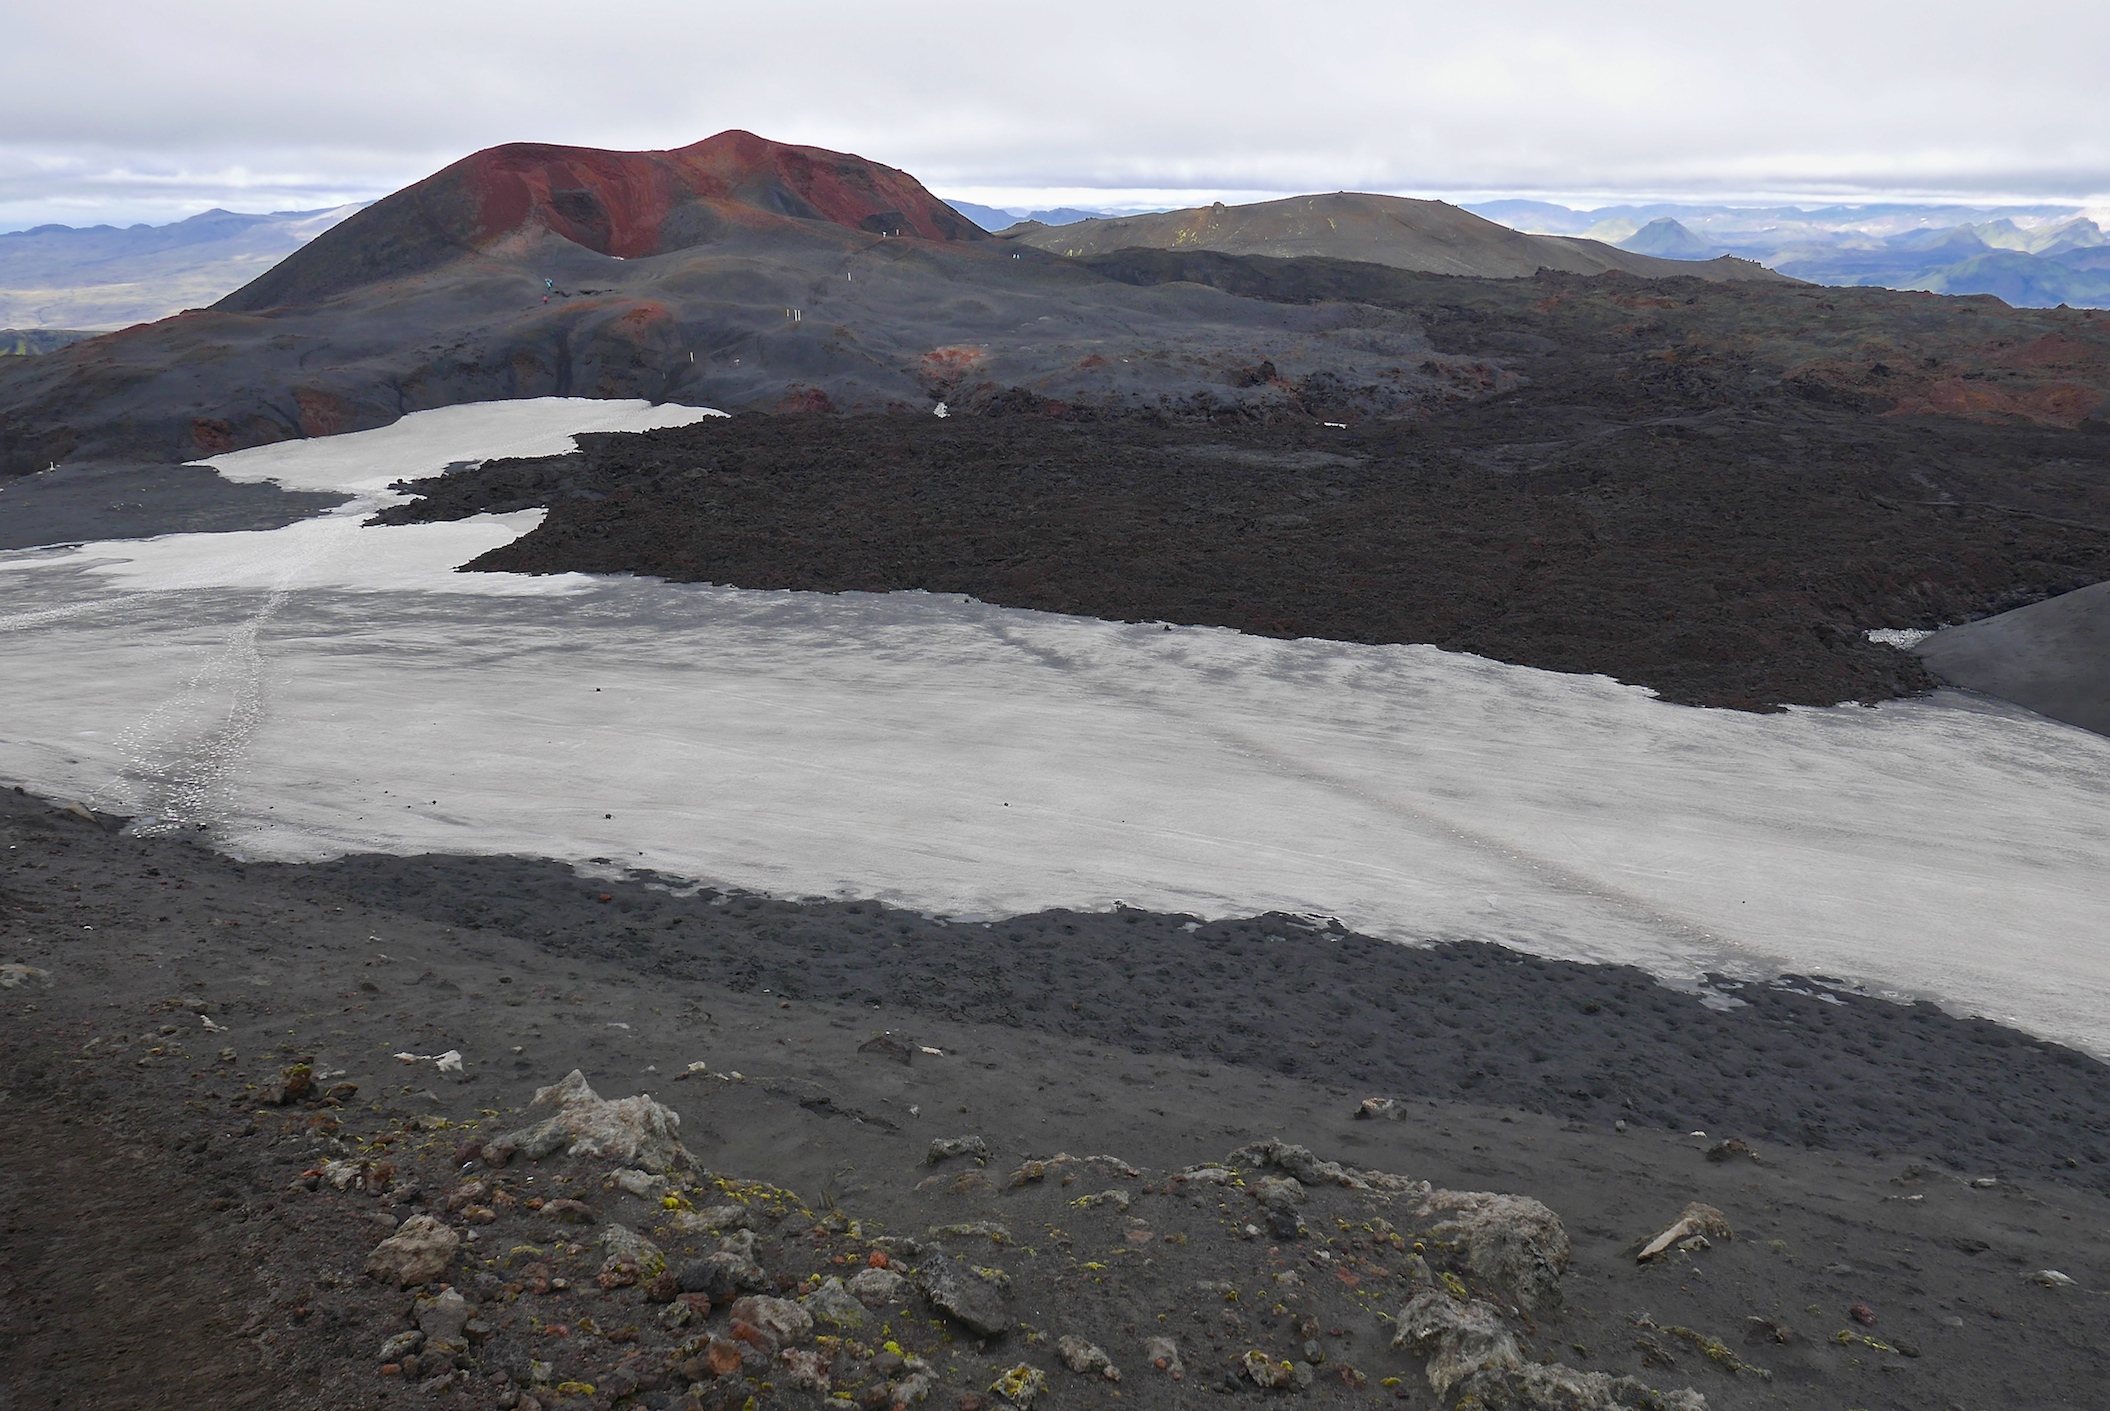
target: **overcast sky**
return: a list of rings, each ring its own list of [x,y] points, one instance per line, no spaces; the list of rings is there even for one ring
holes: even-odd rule
[[[1162,205],[1345,188],[1462,198],[1535,194],[1579,204],[1634,197],[2102,201],[2110,198],[2110,2],[2046,0],[2028,8],[1942,0],[1782,0],[1752,5],[1514,0],[1501,3],[1071,0],[1064,4],[682,0],[301,3],[215,0],[149,7],[134,0],[0,0],[0,226],[174,219],[214,205],[243,210],[312,208],[379,196],[482,146],[518,139],[628,148],[679,146],[728,127],[855,152],[911,171],[940,193],[997,205]]]

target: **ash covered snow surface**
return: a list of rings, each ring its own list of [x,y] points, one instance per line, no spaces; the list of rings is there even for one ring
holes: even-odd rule
[[[452,568],[526,530],[540,512],[407,527],[361,527],[390,482],[464,460],[567,450],[569,432],[668,425],[708,413],[646,404],[545,400],[446,408],[376,431],[244,451],[214,462],[226,476],[358,494],[346,509],[282,529],[0,554],[5,680],[0,776],[165,829],[197,829],[237,855],[302,860],[360,851],[536,854],[796,897],[856,894],[953,917],[1126,904],[1211,917],[1275,910],[1322,914],[1397,940],[1480,938],[1569,959],[1638,963],[1665,977],[1822,973],[2002,1019],[2104,1056],[2110,1048],[2110,740],[1966,695],[1768,715],[1667,706],[1640,689],[1418,647],[1375,647],[1064,617],[917,593],[827,596],[596,578],[453,574]]]

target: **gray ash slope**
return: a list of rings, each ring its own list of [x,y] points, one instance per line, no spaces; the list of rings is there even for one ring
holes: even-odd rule
[[[209,467],[106,463],[91,465],[67,465],[0,483],[0,550],[93,541],[143,538],[163,534],[275,529],[327,511],[346,501],[343,495],[285,490],[271,482],[241,483],[226,480]]]
[[[1271,1071],[1356,1092],[1464,1101],[1602,1124],[1618,1121],[1854,1151],[1911,1153],[1963,1169],[2024,1173],[2110,1191],[2110,1068],[2083,1054],[1982,1019],[1952,1016],[1933,1003],[1901,1004],[1792,979],[1733,990],[1743,1005],[1717,1011],[1633,968],[1553,961],[1478,942],[1405,946],[1281,916],[1209,922],[1130,909],[1111,914],[1055,911],[990,923],[950,923],[868,902],[790,902],[704,890],[683,897],[660,878],[594,882],[562,864],[514,858],[356,855],[323,865],[252,869],[300,872],[345,897],[385,895],[402,911],[444,924],[513,932],[560,954],[618,960],[631,970],[810,1002],[862,1006],[888,1024],[935,1019],[1002,1025]]]
[[[2014,702],[2043,715],[2110,736],[2110,584],[2099,583],[1998,615],[1940,630],[1912,648],[1935,673],[1958,686]]]

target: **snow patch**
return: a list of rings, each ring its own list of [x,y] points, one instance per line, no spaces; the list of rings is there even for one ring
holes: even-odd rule
[[[242,856],[316,860],[350,851],[520,853],[782,896],[865,896],[961,919],[1115,902],[1207,918],[1273,911],[1409,942],[1473,937],[1561,958],[1634,963],[1695,990],[1693,976],[1835,975],[1977,1011],[2110,1054],[2110,957],[2099,940],[2110,893],[2110,741],[1967,695],[1763,716],[1664,705],[1644,690],[1420,647],[1275,640],[1029,613],[937,596],[757,592],[638,579],[457,574],[453,567],[531,526],[532,512],[442,525],[366,528],[345,513],[278,529],[4,555],[8,696],[0,774],[40,791],[190,831]],[[359,494],[458,460],[562,450],[572,432],[611,426],[611,403],[502,403],[422,414],[384,430],[238,453],[236,470]],[[702,412],[631,404],[632,423]]]
[[[384,428],[336,436],[280,442],[203,459],[224,477],[235,482],[274,481],[287,490],[367,494],[384,493],[395,480],[439,474],[452,464],[504,458],[558,455],[576,449],[575,435],[589,432],[636,431],[690,424],[724,412],[631,399],[607,400],[551,397],[465,404],[412,413]]]

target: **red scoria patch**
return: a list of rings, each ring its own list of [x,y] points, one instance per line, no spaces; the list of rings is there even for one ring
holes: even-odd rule
[[[700,203],[716,207],[727,217],[819,220],[877,235],[904,235],[943,241],[982,238],[982,233],[960,218],[908,174],[849,154],[777,143],[743,131],[729,131],[671,151],[624,152],[529,143],[508,144],[474,153],[421,185],[465,187],[476,207],[473,242],[481,245],[536,224],[591,250],[629,260],[670,250],[662,232],[675,212]]]

